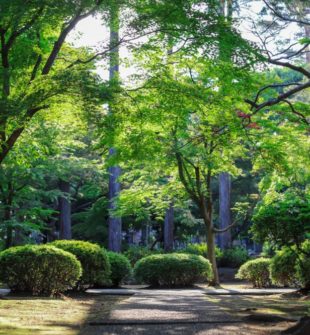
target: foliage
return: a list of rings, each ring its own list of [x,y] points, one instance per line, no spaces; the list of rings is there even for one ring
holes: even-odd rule
[[[110,279],[112,283],[112,285],[116,287],[120,285],[124,279],[129,277],[131,274],[132,270],[131,265],[127,257],[121,254],[109,251],[107,254],[111,268],[111,272]]]
[[[255,238],[260,241],[271,241],[280,245],[300,245],[305,238],[306,234],[310,232],[310,199],[307,193],[289,188],[282,193],[278,192],[270,192],[258,206],[255,214],[253,218],[254,223],[251,230],[253,233]]]
[[[255,287],[259,288],[266,287],[270,286],[270,273],[269,269],[271,260],[266,258],[257,258],[259,259],[250,260],[245,263],[240,267],[236,276],[236,278],[242,279],[250,281],[253,285]]]
[[[159,249],[154,249],[152,250],[147,247],[141,246],[137,246],[131,245],[124,253],[124,255],[129,259],[130,263],[134,266],[137,262],[138,261],[143,258],[154,254],[158,254],[163,253],[163,250]]]
[[[49,244],[69,252],[76,256],[81,263],[83,271],[82,276],[75,287],[79,290],[94,286],[96,284],[100,284],[102,285],[109,281],[108,280],[110,275],[110,266],[108,258],[106,251],[99,246],[99,245],[84,241],[72,240],[58,240]]]
[[[275,254],[277,249],[275,245],[269,241],[265,241],[267,242],[264,242],[262,247],[262,251],[260,255],[263,257],[268,258],[272,258]]]
[[[296,270],[298,280],[301,284],[303,288],[309,289],[310,287],[310,240],[306,240],[302,245],[295,268]]]
[[[225,267],[230,267],[237,268],[239,267],[246,262],[249,258],[249,257],[248,253],[246,249],[241,247],[232,247],[234,248],[225,249],[222,253],[222,255],[220,259],[220,266]]]
[[[211,278],[212,272],[210,262],[201,256],[187,254],[171,253],[172,254],[153,255],[143,258],[137,262],[134,268],[134,273],[137,280],[141,282],[149,284],[153,286],[165,286],[169,287],[182,286],[188,286],[193,284],[199,280],[207,280]]]
[[[84,195],[77,199],[82,206],[86,203],[92,203],[91,207],[81,211],[72,214],[72,230],[73,238],[79,240],[84,240],[106,246],[108,238],[108,225],[103,223],[108,219],[107,199],[101,197],[98,199],[90,196]],[[106,181],[106,180],[102,178],[101,182]],[[92,184],[90,182],[90,187]],[[81,195],[81,191],[79,194]]]
[[[82,273],[82,268],[80,263],[75,256],[68,252],[64,251],[52,246],[42,245],[28,245],[24,246],[10,248],[0,253],[0,280],[8,285],[13,291],[28,292],[34,295],[56,295],[65,291],[71,288],[76,284]]]
[[[292,286],[296,285],[297,280],[296,279],[296,274],[295,267],[298,257],[296,248],[288,247],[283,247],[282,249],[276,252],[275,256],[271,259],[270,268],[270,276],[273,283],[277,285]]]
[[[180,250],[177,252],[184,253],[193,254],[202,256],[206,258],[208,258],[208,251],[207,244],[205,243],[191,243],[187,245],[186,248]],[[217,260],[221,260],[223,254],[222,250],[218,247],[216,245],[215,250]]]

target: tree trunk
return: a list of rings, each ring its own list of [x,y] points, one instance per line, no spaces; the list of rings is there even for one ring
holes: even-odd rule
[[[5,202],[4,219],[6,221],[10,221],[12,217],[12,210],[13,196],[14,192],[12,183],[10,182],[8,182],[8,193],[7,198]],[[10,222],[6,229],[6,235],[5,244],[5,248],[8,248],[12,246],[13,244],[13,228],[11,225],[11,223]]]
[[[212,280],[210,284],[213,286],[218,286],[220,285],[218,272],[216,260],[215,245],[216,247],[215,240],[215,235],[213,231],[213,227],[210,223],[207,226],[207,246],[208,258],[211,263],[212,266],[213,276]]]
[[[113,211],[116,207],[115,198],[120,192],[120,183],[117,181],[119,177],[121,172],[119,167],[115,166],[109,168],[109,208],[110,212],[109,217],[109,227],[108,246],[109,250],[116,252],[121,252],[122,230],[122,223],[121,218],[114,216]],[[114,151],[113,149],[110,149],[110,155],[112,155]]]
[[[200,206],[201,213],[207,230],[207,245],[208,259],[210,262],[212,267],[213,275],[212,279],[210,283],[210,284],[214,286],[218,286],[220,283],[219,284],[219,279],[216,260],[215,247],[216,246],[215,241],[215,235],[213,231],[212,216],[212,210],[210,206],[210,202],[206,207],[206,202],[204,198],[203,199]]]
[[[227,227],[231,224],[230,194],[231,190],[231,179],[229,173],[224,172],[219,175],[219,226],[221,230]],[[232,240],[231,235],[231,229],[219,235],[219,241],[221,249],[226,249],[231,247]]]
[[[60,236],[59,234],[60,239],[72,239],[71,220],[71,212],[70,191],[70,183],[66,181],[60,179],[59,184],[59,188],[61,192],[65,193],[66,194],[59,197],[59,210]]]
[[[164,223],[164,250],[168,252],[173,250],[174,238],[174,210],[173,203],[170,203],[170,205],[166,212]]]
[[[6,235],[5,244],[5,248],[9,248],[12,246],[13,242],[13,229],[11,225],[9,224],[6,229]],[[11,205],[7,204],[5,209],[4,218],[5,221],[9,221],[11,218]]]
[[[310,46],[308,46],[306,56],[306,60],[309,65],[310,63]],[[307,38],[310,38],[310,26],[306,25],[308,26],[305,26],[305,34]]]
[[[209,170],[206,177],[206,184],[208,192],[206,199],[203,196],[201,199],[200,208],[202,212],[203,219],[207,229],[207,246],[208,258],[212,266],[213,276],[210,284],[214,286],[218,286],[220,285],[218,272],[217,267],[215,249],[216,246],[215,241],[215,234],[213,230],[213,220],[212,216],[213,204],[212,198],[211,181],[211,170]]]
[[[109,235],[108,248],[115,252],[121,252],[122,230],[122,222],[120,217],[114,217],[113,211],[116,206],[115,199],[119,193],[121,188],[118,180],[120,176],[121,172],[120,167],[116,166],[109,167],[109,208],[110,212],[109,217]],[[119,71],[119,46],[118,48],[119,40],[119,8],[117,2],[112,2],[110,9],[110,48],[111,46],[110,61],[109,77],[110,81],[118,81]],[[113,156],[115,153],[115,149],[111,148],[109,151],[109,156]],[[113,113],[112,107],[110,104],[109,108],[109,112]]]

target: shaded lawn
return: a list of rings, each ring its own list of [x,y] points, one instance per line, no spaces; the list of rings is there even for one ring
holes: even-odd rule
[[[207,296],[207,299],[211,302],[215,304],[224,311],[235,316],[244,316],[249,314],[262,315],[260,314],[277,315],[286,318],[298,318],[306,315],[310,315],[310,297],[299,296],[292,294],[284,294],[280,295],[256,296],[245,295],[217,296]]]
[[[79,294],[63,298],[54,298],[34,297],[15,295],[11,295],[4,298],[0,299],[0,335],[28,335],[32,334],[45,335],[83,335],[85,323],[94,320],[107,318],[112,308],[126,297],[114,296],[110,296]]]

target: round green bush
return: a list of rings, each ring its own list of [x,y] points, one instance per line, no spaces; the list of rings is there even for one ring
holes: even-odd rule
[[[249,258],[248,253],[246,249],[241,247],[232,247],[234,248],[225,249],[220,259],[219,265],[223,267],[228,267],[237,268],[239,267],[246,262]]]
[[[109,251],[107,254],[110,264],[111,268],[111,272],[110,279],[112,283],[113,286],[119,286],[119,285],[125,278],[130,276],[131,272],[132,269],[129,261],[127,257],[121,254]]]
[[[84,241],[72,240],[58,240],[51,243],[51,245],[74,254],[81,263],[83,271],[82,276],[78,282],[75,288],[79,290],[85,289],[91,287],[95,285],[104,285],[108,282],[110,274],[110,266],[108,258],[106,251],[96,244]]]
[[[270,270],[270,276],[273,284],[278,285],[289,286],[293,286],[297,284],[296,273],[295,268],[297,257],[296,250],[286,247],[285,247],[280,250],[276,252],[275,256],[271,259]]]
[[[70,253],[51,246],[43,245],[28,245],[10,248],[0,253],[0,281],[7,284],[12,291],[23,292],[27,292],[36,295],[56,295],[74,286],[82,274],[82,269],[80,263],[75,256]]]
[[[270,273],[269,269],[271,260],[266,258],[259,258],[252,260],[248,261],[241,266],[238,271],[236,278],[242,279],[250,281],[253,285],[255,287],[261,288],[262,287],[266,287],[270,286],[271,282],[270,281]]]
[[[135,266],[134,269],[135,278],[139,281],[155,287],[162,286],[172,287],[185,286],[189,286],[200,280],[206,280],[211,278],[212,272],[210,262],[201,256],[177,253],[173,253],[169,254],[153,255],[144,258],[138,261]]]
[[[310,289],[310,240],[306,240],[302,245],[301,250],[301,252],[299,253],[295,268],[298,281],[299,281],[302,287],[308,290]]]

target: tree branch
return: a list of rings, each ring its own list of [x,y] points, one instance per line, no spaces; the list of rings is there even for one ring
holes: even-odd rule
[[[297,66],[287,62],[284,62],[276,60],[269,58],[267,61],[272,64],[280,66],[289,68],[302,74],[308,78],[310,79],[310,72],[308,71],[304,68],[300,66]]]
[[[19,36],[31,28],[33,25],[39,18],[43,12],[44,8],[44,6],[43,4],[28,22],[21,28],[13,32],[9,38],[6,44],[7,49],[9,50],[12,46],[17,37]]]
[[[307,119],[304,115],[297,111],[295,109],[293,105],[290,101],[286,100],[283,100],[283,102],[287,103],[290,107],[293,113],[301,117],[303,122],[308,125],[309,125],[309,123]]]
[[[251,105],[251,109],[255,109],[255,113],[256,113],[260,110],[266,107],[270,107],[284,101],[288,98],[289,98],[295,94],[310,87],[310,80],[305,83],[298,86],[282,94],[278,95],[278,97],[276,98],[271,99],[260,104],[258,104],[254,101],[248,100],[250,99],[245,99],[245,102]]]
[[[306,21],[298,19],[294,19],[294,18],[287,17],[280,13],[276,10],[265,0],[262,1],[265,3],[265,4],[274,14],[276,16],[284,21],[297,23],[303,25],[310,25],[310,21]]]
[[[76,25],[78,22],[94,13],[99,5],[96,5],[96,6],[87,12],[83,14],[81,10],[73,17],[61,31],[57,40],[54,44],[54,46],[42,70],[42,75],[47,75],[50,71],[54,63],[67,36],[70,32]]]
[[[229,230],[234,227],[236,223],[232,223],[232,224],[222,229],[220,229],[213,227],[213,232],[216,233],[223,233]]]
[[[181,181],[189,195],[190,195],[195,202],[199,202],[199,199],[195,193],[190,187],[188,183],[184,174],[184,168],[181,156],[181,154],[177,152],[176,155],[177,162],[178,166],[179,176],[181,180]]]
[[[15,143],[22,133],[26,125],[22,125],[14,130],[10,135],[5,142],[1,144],[0,161],[0,165],[6,157],[10,150],[11,150]],[[40,110],[48,108],[49,107],[47,105],[39,106],[39,107],[33,108],[28,110],[25,116],[24,122],[28,121],[30,119]]]

